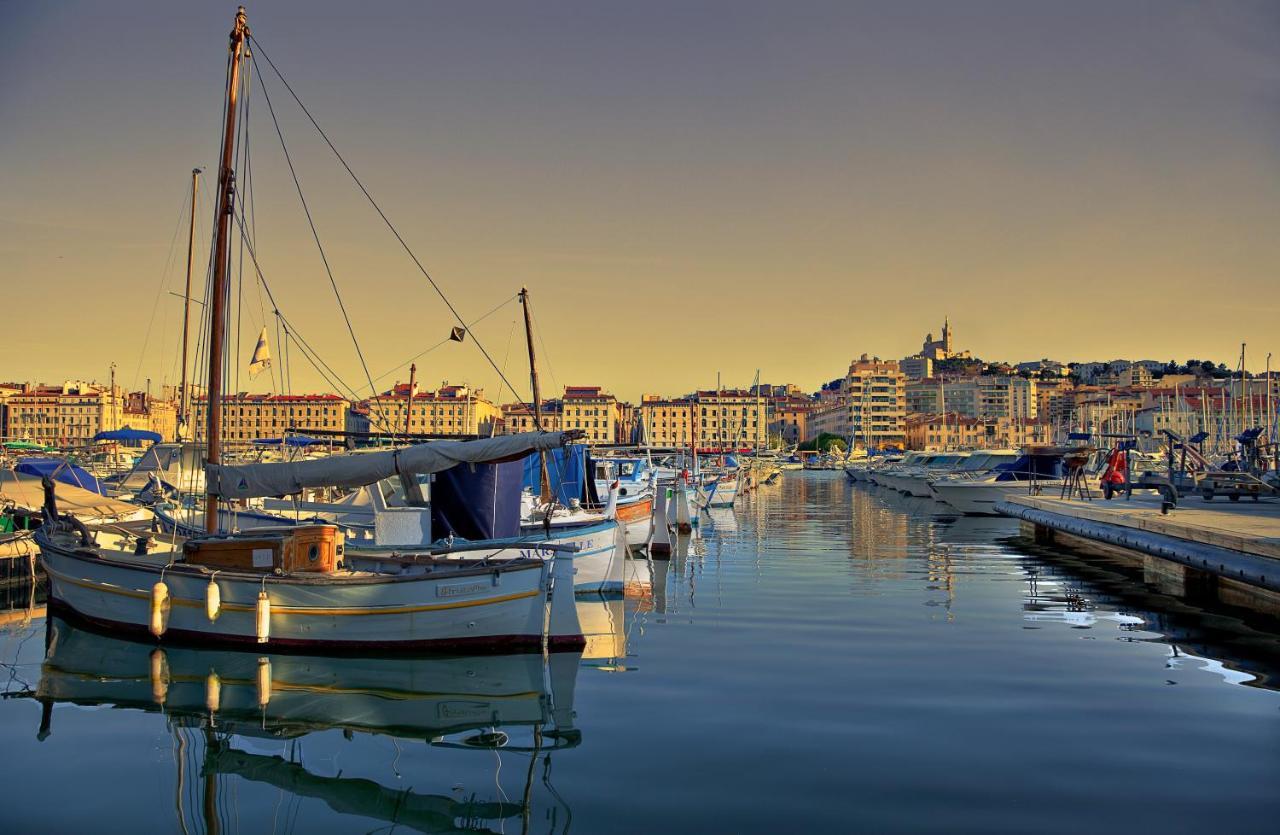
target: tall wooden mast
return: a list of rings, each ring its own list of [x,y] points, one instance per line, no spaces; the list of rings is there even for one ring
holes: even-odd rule
[[[535,425],[539,431],[543,431],[541,415],[541,403],[540,390],[536,364],[529,297],[529,292],[526,288],[522,288],[519,294],[523,309],[530,369]],[[547,464],[545,452],[539,451],[540,471],[540,498],[544,505],[551,502],[551,491]]]
[[[245,55],[249,33],[244,7],[240,6],[236,15],[229,46],[230,57],[226,91],[226,116],[222,152],[218,176],[218,191],[216,203],[216,235],[213,255],[214,269],[210,298],[210,334],[207,400],[207,425],[208,463],[220,464],[221,450],[220,442],[224,344],[226,321],[225,302],[227,283],[230,224],[234,208],[234,173],[233,169],[237,111],[241,62]],[[218,527],[217,496],[211,492],[206,497],[206,530],[212,534]]]
[[[194,168],[192,172],[191,203],[187,264],[184,303],[181,383],[179,393],[179,408],[178,429],[180,434],[189,420],[189,405],[188,362],[192,276],[194,265],[194,241],[200,168]]]

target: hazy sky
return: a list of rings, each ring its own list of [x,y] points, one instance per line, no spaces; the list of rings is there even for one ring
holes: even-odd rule
[[[1277,3],[1071,2],[294,3],[272,0],[247,5],[251,29],[465,317],[478,317],[528,284],[545,346],[544,385],[601,384],[628,398],[715,384],[748,385],[754,374],[815,389],[863,352],[901,358],[949,313],[960,345],[987,359],[1234,358],[1246,340],[1255,369],[1274,347],[1280,236],[1280,7]],[[181,288],[185,255],[184,202],[192,166],[215,166],[231,3],[51,3],[7,2],[0,34],[0,271],[6,301],[0,379],[105,378],[113,360],[125,384],[175,380]],[[379,376],[445,337],[452,319],[272,76],[264,78],[372,373]],[[349,384],[368,390],[289,177],[257,82],[250,117],[259,257],[284,311]],[[417,361],[421,381],[469,381],[496,396],[497,376],[471,344],[446,344]],[[521,387],[527,378],[516,305],[505,306],[475,332]],[[262,325],[257,290],[246,272],[241,368]],[[330,388],[294,353],[293,391]],[[199,218],[204,238],[212,218],[207,197]],[[240,387],[266,390],[266,375]]]

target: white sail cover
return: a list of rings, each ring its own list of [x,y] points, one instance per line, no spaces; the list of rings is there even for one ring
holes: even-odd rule
[[[289,462],[230,465],[205,464],[208,493],[224,499],[236,499],[297,494],[305,488],[329,486],[353,488],[374,483],[398,474],[428,474],[443,471],[462,463],[484,463],[519,458],[531,452],[554,449],[566,443],[565,432],[526,433],[466,441],[435,441],[394,450],[337,456],[320,459]]]

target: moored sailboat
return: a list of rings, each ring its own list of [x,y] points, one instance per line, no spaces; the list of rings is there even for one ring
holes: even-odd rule
[[[510,460],[563,445],[571,436],[564,433],[535,433],[465,442],[426,444],[366,455],[235,466],[222,461],[221,408],[207,408],[204,534],[187,538],[117,528],[91,533],[81,520],[60,512],[54,481],[44,479],[44,524],[35,535],[49,582],[50,609],[72,618],[157,641],[260,646],[281,650],[398,651],[428,649],[525,649],[583,645],[572,601],[572,570],[570,562],[482,543],[479,547],[403,548],[372,565],[352,566],[342,533],[332,524],[309,524],[223,533],[217,528],[223,510],[254,497],[296,495],[312,487],[360,487],[405,472],[439,472],[459,464]],[[237,212],[234,166],[242,64],[248,57],[249,32],[243,7],[239,8],[230,37],[224,124],[216,201],[216,230],[208,310],[208,403],[221,404],[226,347],[230,225]],[[385,517],[388,535],[411,543],[429,509],[409,506]]]

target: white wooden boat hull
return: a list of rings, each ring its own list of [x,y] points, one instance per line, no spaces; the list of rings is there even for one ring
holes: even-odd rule
[[[570,561],[526,562],[473,570],[440,570],[402,575],[367,575],[335,581],[326,576],[260,575],[222,570],[213,575],[223,605],[215,622],[206,614],[206,595],[212,572],[202,567],[180,563],[166,569],[161,560],[142,558],[131,564],[99,557],[92,549],[78,549],[68,534],[51,534],[43,527],[37,535],[42,563],[48,576],[51,609],[124,634],[150,637],[152,587],[163,578],[172,602],[165,631],[157,642],[188,642],[230,646],[247,645],[283,651],[324,650],[374,651],[535,649],[541,646],[548,617],[547,592],[552,577],[559,589],[572,587],[572,567]],[[559,595],[570,600],[566,617],[564,601],[552,601],[548,643],[558,647],[580,647],[583,641],[569,594]],[[266,591],[271,605],[270,628],[265,642],[258,639],[257,608],[259,591]]]

